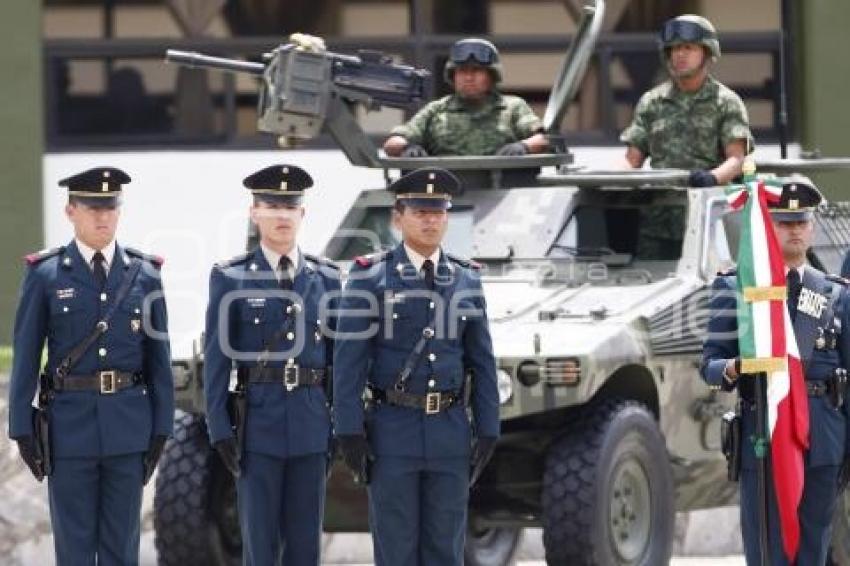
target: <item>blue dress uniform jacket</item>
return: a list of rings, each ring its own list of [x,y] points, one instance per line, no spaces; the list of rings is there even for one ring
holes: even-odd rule
[[[798,513],[803,528],[798,564],[823,564],[828,546],[831,520],[836,498],[837,472],[850,448],[850,403],[845,399],[842,407],[833,408],[828,396],[809,396],[809,449],[804,453],[805,479],[804,495]],[[850,361],[850,295],[842,282],[806,265],[802,281],[803,287],[825,297],[830,297],[834,290],[839,292],[834,308],[818,319],[799,309],[794,324],[794,330],[807,382],[829,380],[837,367],[847,368]],[[749,378],[742,375],[732,387],[723,377],[726,360],[738,357],[736,279],[734,274],[724,274],[714,280],[707,337],[703,350],[702,378],[711,386],[728,391],[736,387]],[[756,472],[758,464],[750,439],[756,432],[755,408],[751,397],[742,401],[741,513],[747,563],[759,563],[758,532],[758,504]],[[775,500],[771,497],[771,556],[774,564],[786,564],[780,544]],[[834,347],[827,341],[826,347],[817,339],[823,331],[828,338],[834,332],[836,336]]]
[[[93,374],[98,371],[111,369],[142,374],[145,384],[105,395],[92,391],[59,391],[50,406],[54,458],[100,457],[147,451],[152,436],[172,434],[174,397],[167,326],[167,317],[158,265],[133,250],[117,246],[104,291],[99,290],[92,272],[73,241],[68,246],[32,259],[24,278],[14,331],[14,357],[10,383],[9,436],[15,438],[33,434],[31,404],[37,387],[42,348],[47,340],[46,372],[52,375],[62,358],[88,335],[112,304],[112,300],[132,262],[144,262],[135,281],[111,319],[109,328],[70,370],[72,375]]]
[[[375,561],[378,566],[441,564],[445,566],[462,564],[470,467],[471,436],[496,438],[499,434],[498,399],[494,361],[480,278],[468,262],[441,255],[435,270],[435,292],[429,291],[423,278],[412,265],[402,244],[391,252],[355,261],[341,305],[335,355],[335,432],[339,435],[366,434],[375,456],[368,487],[370,528],[373,535]],[[466,370],[472,372],[470,399],[473,418],[472,428],[462,402],[430,415],[422,409],[396,406],[385,402],[373,404],[366,414],[360,397],[367,386],[383,391],[392,390],[404,365],[427,326],[436,332],[427,342],[419,363],[405,383],[406,392],[420,395],[430,392],[456,392],[463,388]]]
[[[281,559],[288,565],[318,565],[319,561],[327,456],[331,431],[329,407],[324,387],[306,384],[288,391],[282,381],[266,383],[247,383],[247,408],[245,440],[237,485],[244,564],[249,565],[277,565]],[[233,435],[226,404],[232,368],[248,368],[258,365],[258,359],[267,348],[271,352],[266,367],[281,368],[287,363],[296,363],[298,367],[331,370],[333,347],[329,332],[334,328],[328,309],[334,309],[340,288],[338,269],[329,262],[301,253],[290,296],[285,295],[261,248],[213,267],[210,279],[210,302],[207,310],[204,379],[210,439],[214,443]]]
[[[57,564],[138,564],[141,498],[143,483],[143,456],[153,436],[168,436],[172,433],[174,404],[166,309],[159,272],[159,261],[128,248],[117,246],[103,291],[99,287],[90,268],[74,242],[64,247],[30,256],[15,323],[14,342],[15,352],[10,384],[9,433],[14,439],[32,434],[32,408],[43,344],[47,341],[46,373],[52,375],[63,357],[87,336],[114,303],[114,298],[132,263],[143,263],[132,285],[111,318],[108,328],[71,369],[70,376],[91,375],[104,369],[139,374],[144,382],[109,394],[96,391],[56,391],[49,405],[54,462],[48,486]]]
[[[335,356],[334,427],[337,435],[362,434],[366,431],[374,454],[431,458],[468,457],[472,435],[497,438],[499,432],[498,399],[495,367],[483,293],[479,276],[467,263],[451,260],[442,252],[436,270],[436,290],[441,300],[430,300],[423,280],[409,261],[403,245],[372,262],[354,263],[341,305]],[[465,369],[473,372],[470,400],[474,430],[470,430],[465,407],[456,405],[435,415],[382,403],[365,415],[361,397],[366,385],[385,390],[393,387],[408,356],[436,313],[437,336],[429,341],[421,361],[408,381],[407,392],[419,394],[435,391],[457,391],[463,386]],[[355,333],[365,333],[371,330],[372,337],[367,339],[357,338]]]
[[[260,249],[253,251],[213,267],[210,277],[210,294],[206,320],[204,378],[209,434],[212,443],[233,436],[232,425],[227,409],[227,398],[232,368],[256,366],[259,356],[288,318],[295,317],[291,325],[291,334],[278,341],[267,367],[283,367],[290,358],[303,368],[327,368],[332,365],[333,348],[326,325],[332,326],[332,320],[321,321],[320,305],[325,295],[329,298],[328,308],[334,308],[333,293],[340,290],[339,273],[335,266],[301,253],[291,292],[303,299],[304,311],[296,315],[290,301],[284,298],[274,272]],[[288,393],[281,383],[255,383],[248,386],[245,451],[283,457],[327,452],[330,435],[330,415],[325,390],[320,387],[299,387]]]

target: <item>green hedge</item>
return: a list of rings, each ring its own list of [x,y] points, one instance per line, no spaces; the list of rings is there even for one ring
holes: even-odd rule
[[[9,373],[11,366],[12,352],[12,348],[8,346],[0,346],[0,372],[5,373]]]

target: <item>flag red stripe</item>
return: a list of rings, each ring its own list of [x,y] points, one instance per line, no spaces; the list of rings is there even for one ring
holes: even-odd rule
[[[793,562],[798,552],[800,539],[800,528],[797,512],[802,496],[804,480],[804,467],[802,455],[802,447],[798,437],[801,413],[805,413],[805,428],[808,428],[808,410],[807,403],[803,412],[799,410],[798,402],[800,398],[794,391],[795,387],[803,386],[802,369],[799,359],[789,356],[789,374],[792,391],[777,406],[778,415],[771,440],[771,460],[777,505],[780,518],[783,548],[787,557]]]

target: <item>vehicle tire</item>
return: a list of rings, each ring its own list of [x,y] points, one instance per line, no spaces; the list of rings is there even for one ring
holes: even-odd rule
[[[509,527],[477,528],[473,525],[474,521],[469,521],[466,536],[464,552],[464,566],[508,566],[512,564],[522,538],[523,529]]]
[[[833,520],[833,525],[829,564],[832,566],[850,566],[850,489],[846,489],[840,498],[839,498]]]
[[[552,444],[546,457],[542,493],[544,540],[547,564],[551,566],[574,565],[610,566],[631,565],[654,566],[668,563],[671,557],[675,519],[675,510],[672,475],[664,440],[652,413],[641,403],[621,400],[610,400],[586,409],[586,413]]]
[[[235,481],[209,446],[206,424],[201,416],[178,412],[173,437],[167,443],[160,463],[155,485],[154,510],[155,545],[158,555],[158,563],[163,566],[228,566],[241,564],[241,543],[236,502]]]

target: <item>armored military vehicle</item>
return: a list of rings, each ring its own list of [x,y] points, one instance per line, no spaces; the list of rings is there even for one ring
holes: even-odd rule
[[[331,130],[353,163],[396,171],[434,164],[455,171],[465,181],[465,193],[453,201],[446,248],[481,262],[498,370],[502,432],[495,456],[471,494],[466,560],[469,565],[508,565],[526,526],[542,526],[547,560],[550,564],[659,565],[671,558],[675,512],[734,504],[738,487],[728,481],[719,442],[720,416],[734,403],[732,396],[709,390],[698,377],[698,366],[707,318],[708,288],[717,270],[734,264],[739,233],[737,216],[730,213],[722,188],[687,189],[685,171],[591,172],[573,166],[568,153],[519,157],[382,158],[358,128],[339,127],[339,115],[350,125],[348,102],[387,102],[373,92],[360,99],[337,95],[357,77],[334,83],[334,55],[309,54],[311,61],[329,62],[325,82],[312,83],[315,107],[288,108],[281,86],[297,72],[302,51],[279,48],[265,68],[239,69],[264,74],[266,81],[260,105],[260,128],[282,135],[308,137],[325,126],[304,116],[335,123]],[[238,564],[240,544],[233,480],[209,448],[203,416],[201,341],[192,359],[175,361],[175,380],[180,410],[174,439],[168,444],[156,483],[155,510],[156,542],[162,564]],[[357,255],[397,244],[390,220],[393,198],[385,189],[363,190],[324,251],[344,265]],[[554,132],[581,77],[601,25],[604,2],[589,5],[561,71],[543,121]],[[325,526],[328,532],[368,531],[365,495],[338,462],[329,480]],[[850,241],[850,207],[834,205],[818,214],[819,235],[810,260],[829,271],[835,271]],[[850,499],[844,497],[835,533],[835,559],[850,565]],[[846,161],[763,163],[761,169],[780,172],[847,165]],[[234,67],[228,63],[187,54],[171,54],[182,62]],[[555,169],[539,176],[540,168]]]

